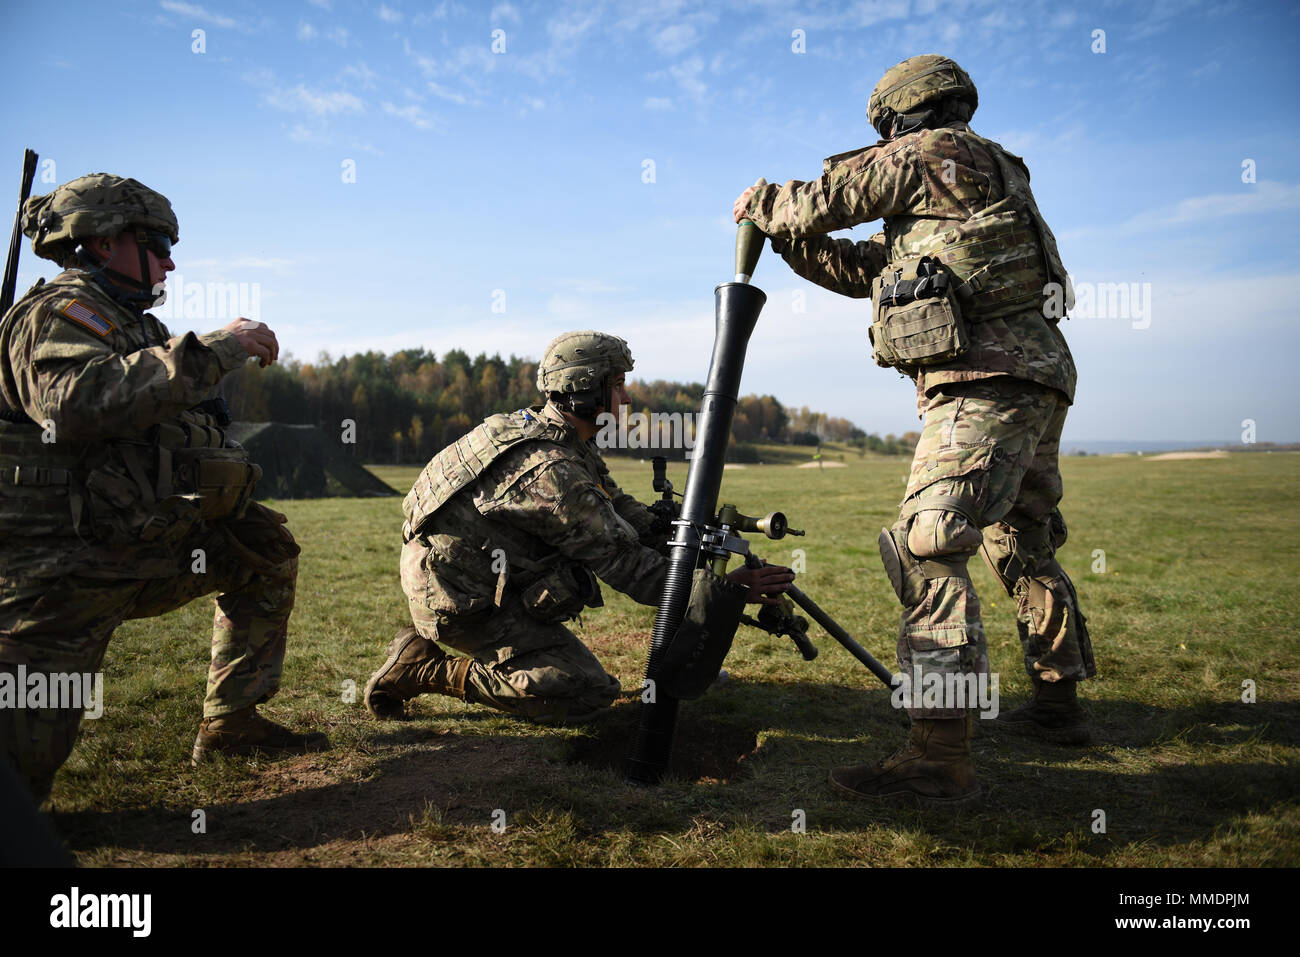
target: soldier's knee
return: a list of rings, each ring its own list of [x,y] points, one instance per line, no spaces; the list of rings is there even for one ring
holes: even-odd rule
[[[968,579],[967,561],[976,552],[982,539],[980,531],[965,515],[945,509],[935,508],[920,511],[889,529],[882,530],[879,542],[882,561],[894,590],[905,608],[914,608],[923,601],[932,580],[947,578]]]
[[[956,512],[940,509],[925,509],[917,513],[912,520],[907,537],[908,550],[919,559],[964,554],[968,557],[976,551],[983,541],[982,532],[964,516]]]

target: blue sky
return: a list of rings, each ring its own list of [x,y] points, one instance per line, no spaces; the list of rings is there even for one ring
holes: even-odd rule
[[[15,195],[22,148],[38,149],[56,183],[100,169],[136,177],[171,197],[182,226],[175,257],[183,283],[257,283],[261,315],[296,357],[411,346],[536,355],[558,331],[596,326],[630,341],[640,377],[703,380],[712,339],[713,285],[731,278],[733,198],[760,175],[773,182],[817,177],[823,157],[872,143],[865,102],[883,70],[908,55],[945,52],[971,73],[982,99],[971,126],[1027,159],[1037,197],[1077,285],[1120,284],[1139,291],[1126,313],[1117,302],[1064,324],[1082,374],[1065,439],[1240,440],[1243,419],[1255,420],[1258,440],[1300,441],[1297,397],[1300,179],[1300,5],[1292,3],[782,3],[436,3],[250,2],[125,0],[115,3],[6,4],[0,14],[0,65],[8,95],[0,112],[1,197]],[[828,294],[796,277],[769,251],[753,279],[770,297],[751,344],[743,388],[840,415],[881,434],[917,428],[911,384],[871,363],[865,338],[870,305]],[[171,317],[172,330],[218,328],[226,316]],[[53,270],[24,250],[19,289]],[[849,234],[864,239],[879,227],[864,223]]]

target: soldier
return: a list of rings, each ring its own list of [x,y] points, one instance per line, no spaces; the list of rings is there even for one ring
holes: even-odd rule
[[[882,558],[903,607],[898,652],[900,669],[914,690],[911,733],[905,747],[880,763],[831,771],[832,786],[853,797],[913,796],[926,803],[960,803],[980,793],[970,756],[971,712],[954,696],[938,708],[919,707],[921,685],[942,681],[948,689],[988,672],[985,636],[966,562],[979,550],[1018,607],[1017,622],[1034,697],[1028,705],[999,717],[1000,726],[1064,743],[1087,743],[1088,726],[1076,699],[1076,683],[1095,674],[1091,645],[1073,586],[1054,556],[1067,534],[1058,508],[1063,489],[1057,462],[1062,427],[1075,390],[1076,367],[1057,324],[1069,286],[1053,235],[1038,210],[1024,162],[967,126],[979,100],[969,76],[948,57],[928,55],[909,58],[886,72],[869,98],[868,117],[883,139],[871,147],[828,158],[819,181],[750,187],[735,200],[734,218],[752,220],[796,273],[842,295],[873,299],[872,339],[876,361],[913,377],[924,424],[898,522],[881,536]],[[825,233],[882,218],[885,229],[864,242],[828,238]]]
[[[364,689],[367,708],[378,718],[402,718],[406,701],[426,691],[479,703],[540,723],[579,723],[604,714],[621,690],[619,682],[563,623],[602,601],[597,577],[641,603],[657,605],[667,569],[666,557],[649,546],[666,542],[670,518],[618,489],[596,447],[597,417],[629,403],[624,380],[634,364],[624,339],[591,331],[565,333],[551,342],[538,368],[538,388],[547,398],[545,405],[491,417],[431,459],[405,500],[401,578],[413,619],[388,645],[388,657]],[[748,600],[773,604],[794,578],[788,568],[768,567],[735,571],[728,577],[749,587]],[[463,653],[466,657],[445,655],[436,642]]]
[[[220,380],[255,355],[265,366],[279,355],[275,334],[261,323],[239,318],[214,333],[173,336],[146,308],[159,299],[179,230],[169,200],[132,179],[93,173],[25,203],[22,226],[36,253],[66,268],[51,282],[39,281],[0,321],[0,570],[0,680],[98,672],[112,633],[123,619],[158,616],[216,590],[216,610],[204,713],[192,754],[196,763],[214,752],[279,754],[328,748],[324,734],[296,734],[255,712],[279,688],[289,615],[293,605],[299,548],[278,514],[250,500],[259,470],[224,432],[224,403],[210,401]],[[0,708],[0,742],[39,801],[44,799],[76,740],[83,708],[75,702],[48,702],[52,707]]]

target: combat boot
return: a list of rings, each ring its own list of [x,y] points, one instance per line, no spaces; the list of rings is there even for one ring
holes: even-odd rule
[[[216,753],[231,755],[253,755],[281,756],[329,750],[329,739],[321,732],[297,733],[258,714],[254,705],[232,713],[202,720],[192,751],[192,764],[196,766]]]
[[[1086,745],[1092,740],[1086,712],[1077,702],[1077,682],[1068,680],[1048,682],[1034,676],[1034,697],[1029,703],[1012,711],[1000,713],[996,719],[996,727],[1015,733],[1039,737],[1054,743],[1066,745]]]
[[[872,799],[910,799],[925,805],[954,806],[973,800],[980,794],[970,753],[971,717],[955,719],[914,719],[908,740],[902,749],[877,764],[833,769],[828,779],[835,789],[851,797]]]
[[[448,656],[434,642],[422,637],[412,625],[400,630],[389,645],[387,661],[369,678],[364,694],[365,706],[375,717],[383,719],[399,719],[406,716],[405,702],[424,693],[438,693],[466,700],[466,680],[473,659]]]

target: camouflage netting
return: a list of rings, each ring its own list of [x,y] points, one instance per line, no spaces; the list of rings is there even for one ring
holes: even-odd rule
[[[292,425],[274,423],[235,423],[227,431],[228,435],[247,449],[253,461],[262,467],[263,474],[256,487],[256,499],[297,499],[307,498],[388,496],[400,494],[348,456],[348,450],[313,425]]]

